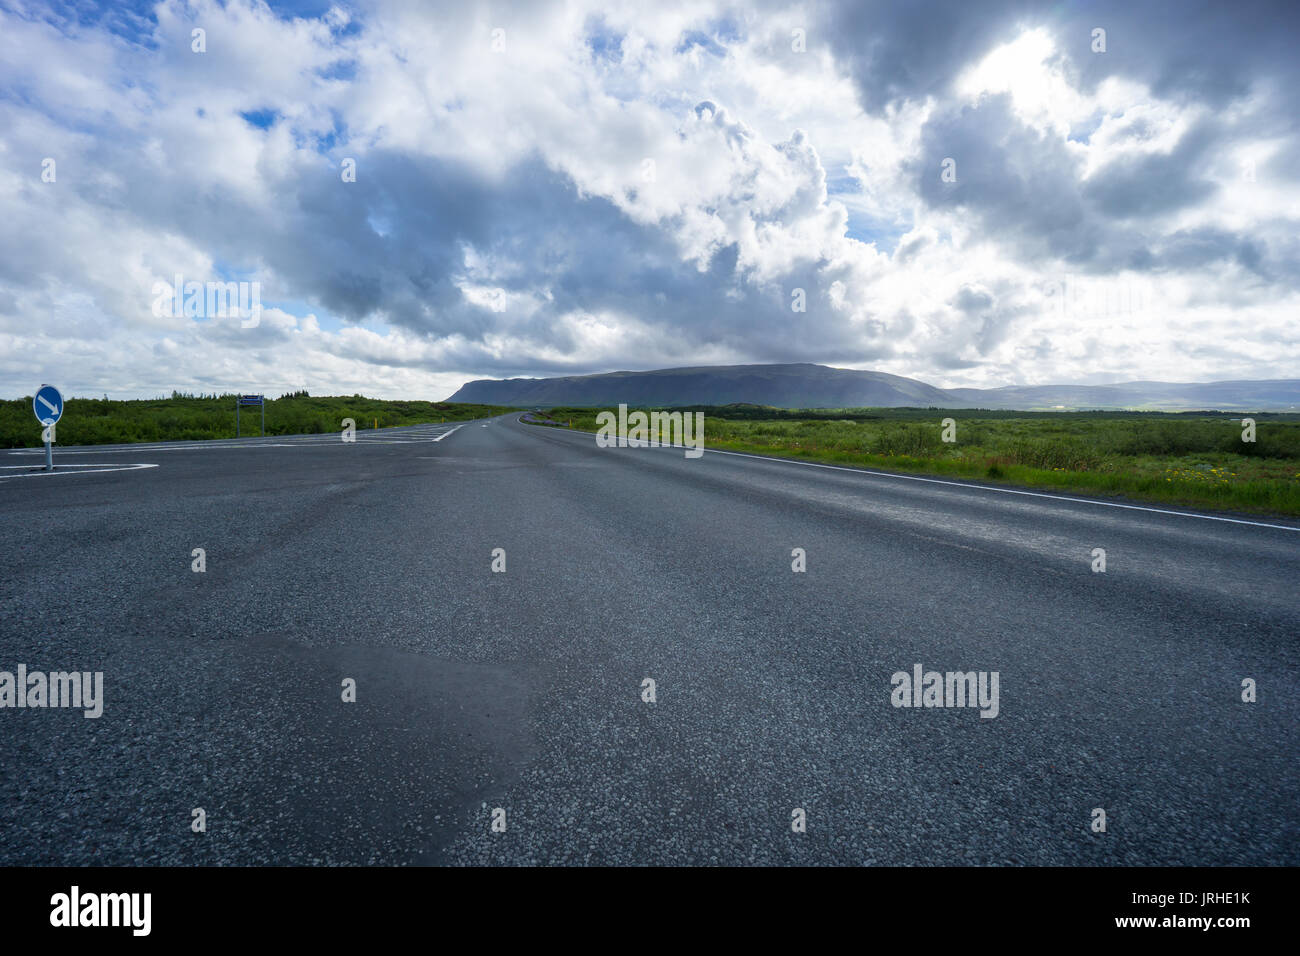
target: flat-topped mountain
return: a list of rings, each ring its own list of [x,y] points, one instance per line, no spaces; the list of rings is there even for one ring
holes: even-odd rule
[[[517,406],[647,406],[753,404],[792,408],[885,407],[979,407],[995,409],[1091,408],[1104,409],[1143,408],[1163,410],[1300,410],[1300,380],[1232,381],[1188,384],[1136,382],[1096,386],[1064,385],[941,389],[917,380],[880,372],[843,369],[808,363],[690,367],[643,371],[619,371],[592,375],[471,381],[460,388],[448,401]]]
[[[480,380],[467,383],[448,401],[463,402],[487,401],[476,396],[491,396],[491,403],[522,406],[547,405],[601,406],[606,405],[663,405],[752,403],[786,407],[885,406],[951,404],[951,399],[941,390],[916,380],[878,372],[849,370],[806,364],[746,365],[678,368],[639,372],[620,371],[603,374],[537,379]]]

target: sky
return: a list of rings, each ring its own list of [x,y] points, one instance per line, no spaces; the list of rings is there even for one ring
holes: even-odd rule
[[[76,396],[147,397],[176,391],[347,394],[441,400],[467,380],[734,363],[810,362],[902,374],[943,387],[1300,377],[1300,57],[1294,55],[1300,7],[1293,3],[1080,2],[768,3],[685,2],[459,3],[0,3],[0,397],[23,397],[47,381]],[[227,292],[243,292],[245,310],[221,307]]]

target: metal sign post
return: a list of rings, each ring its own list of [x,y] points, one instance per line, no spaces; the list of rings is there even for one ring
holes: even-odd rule
[[[33,409],[37,419],[44,427],[43,437],[45,443],[46,459],[45,470],[49,472],[53,471],[52,446],[54,439],[54,427],[61,418],[64,408],[64,401],[58,389],[52,386],[43,384],[33,397]]]
[[[241,395],[238,396],[236,410],[236,437],[240,436],[240,418],[239,409],[244,406],[261,408],[261,435],[265,436],[265,407],[263,395]]]

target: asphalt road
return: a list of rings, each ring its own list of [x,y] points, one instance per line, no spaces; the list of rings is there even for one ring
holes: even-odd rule
[[[56,475],[32,474],[35,453],[0,453],[0,670],[104,672],[103,717],[66,709],[0,709],[0,864],[418,863],[817,864],[1300,864],[1300,533],[1283,520],[1236,523],[716,453],[691,461],[678,448],[598,449],[592,436],[502,420],[360,433],[352,445],[335,436],[58,450]],[[923,669],[999,673],[998,716],[983,719],[978,708],[894,708],[891,674]],[[806,550],[807,572],[792,572],[792,548]],[[1242,702],[1243,679],[1257,681],[1257,702]],[[1106,573],[1093,572],[1093,548],[1106,549]],[[194,808],[206,811],[206,833],[191,830]],[[342,701],[344,678],[356,680],[356,703]],[[206,571],[192,571],[193,548],[206,550]],[[1106,832],[1093,832],[1094,807],[1106,810]],[[794,809],[806,811],[806,833],[791,830]],[[493,809],[505,810],[505,832],[491,832]],[[505,549],[506,571],[491,570],[495,548]],[[642,701],[644,679],[655,681],[656,702]]]

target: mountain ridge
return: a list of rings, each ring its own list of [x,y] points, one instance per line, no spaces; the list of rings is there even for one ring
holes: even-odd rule
[[[883,407],[904,406],[1038,410],[1045,409],[1111,409],[1300,411],[1300,379],[1233,380],[1199,383],[1174,383],[1143,380],[1102,385],[1056,385],[942,389],[914,379],[882,372],[838,368],[811,363],[786,363],[715,366],[690,366],[641,371],[621,370],[586,375],[543,378],[483,379],[467,382],[446,401],[518,406],[713,405],[748,403],[787,408]]]

